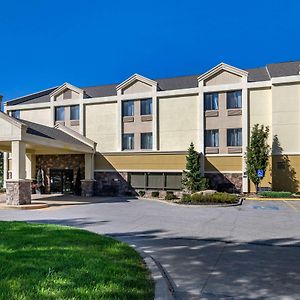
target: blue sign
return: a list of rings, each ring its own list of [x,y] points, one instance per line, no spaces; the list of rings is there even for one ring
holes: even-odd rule
[[[257,171],[257,175],[259,178],[263,178],[264,176],[264,171],[260,169],[258,170]]]

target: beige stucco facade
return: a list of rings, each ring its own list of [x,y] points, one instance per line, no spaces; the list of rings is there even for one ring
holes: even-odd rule
[[[101,152],[105,152],[116,151],[117,147],[116,135],[117,129],[117,118],[120,116],[117,116],[116,103],[106,103],[108,104],[103,104],[87,105],[85,108],[85,119],[90,121],[85,123],[86,132],[86,136],[97,143],[97,151]]]
[[[235,178],[241,181],[242,191],[247,192],[254,189],[247,178],[245,156],[253,124],[262,124],[270,128],[269,143],[272,149],[268,171],[261,184],[265,188],[298,190],[297,182],[300,172],[300,139],[296,136],[300,129],[300,75],[273,78],[269,80],[253,82],[248,79],[248,72],[225,64],[220,64],[197,78],[198,85],[190,88],[165,90],[155,81],[135,74],[116,87],[114,95],[91,97],[87,97],[84,90],[66,83],[51,92],[49,102],[29,104],[6,105],[6,112],[20,109],[20,118],[51,127],[55,126],[55,107],[65,106],[65,118],[64,125],[75,138],[85,137],[97,144],[95,156],[88,157],[90,178],[94,173],[109,172],[143,172],[147,173],[170,172],[182,172],[185,168],[187,149],[192,141],[195,145],[196,150],[202,153],[201,162],[203,174],[227,174],[238,174]],[[219,149],[205,149],[204,140],[205,130],[219,129]],[[242,107],[235,109],[228,109],[226,105],[226,94],[232,91],[242,91]],[[227,142],[227,130],[234,128],[242,129],[242,145],[228,147]],[[217,111],[204,111],[204,97],[205,93],[218,93],[219,105]],[[122,152],[122,134],[134,133],[134,149]],[[34,177],[34,146],[31,145],[31,156],[26,156],[26,177]],[[129,100],[134,100],[134,116],[122,117],[122,103]],[[152,115],[141,116],[140,101],[145,99],[152,99]],[[141,150],[141,133],[152,133],[152,149]],[[80,105],[80,120],[72,125],[70,121],[70,105]],[[65,148],[55,149],[44,145],[39,153],[73,153],[74,149]],[[2,139],[13,141],[20,132],[10,132],[13,128],[5,130],[6,122],[2,124],[0,118],[0,123],[3,127]],[[13,162],[7,162],[7,168],[13,173]]]
[[[48,126],[51,126],[52,122],[51,121],[51,113],[50,108],[41,108],[39,109],[33,109],[27,110],[25,109],[20,111],[20,118],[26,120]]]
[[[158,127],[159,145],[159,149],[163,151],[186,151],[192,141],[194,144],[198,143],[199,135],[198,121],[200,116],[197,114],[198,110],[198,97],[194,95],[188,96],[158,98],[158,107],[159,123]]]

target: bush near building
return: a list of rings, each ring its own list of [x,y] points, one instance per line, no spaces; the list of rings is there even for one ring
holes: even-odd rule
[[[239,199],[239,198],[236,194],[222,193],[218,192],[213,194],[207,195],[199,193],[191,194],[193,195],[185,194],[183,195],[180,201],[180,203],[189,204],[205,204],[209,203],[214,204],[230,204],[237,203]]]

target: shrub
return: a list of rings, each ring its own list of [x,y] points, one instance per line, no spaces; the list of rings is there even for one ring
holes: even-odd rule
[[[190,203],[191,201],[191,195],[189,194],[182,194],[181,201],[179,202],[186,203]]]
[[[143,197],[145,195],[145,191],[140,191],[138,192],[140,197]]]
[[[153,191],[151,194],[151,196],[156,198],[159,197],[159,192],[157,191]]]
[[[261,192],[258,194],[264,197],[277,198],[287,198],[292,196],[292,193],[291,192],[287,192],[281,191],[280,192],[274,191],[263,191],[265,192]]]
[[[165,198],[165,200],[172,200],[177,199],[176,195],[173,194],[175,193],[168,191],[167,192]]]
[[[238,201],[238,196],[234,194],[224,193],[219,193],[221,192],[213,194],[207,195],[205,195],[200,193],[196,193],[192,195],[190,195],[184,194],[181,199],[181,202],[184,203],[196,204],[201,203],[228,203],[226,204],[235,203]]]
[[[4,188],[0,188],[0,193],[5,193],[6,191],[6,189]]]

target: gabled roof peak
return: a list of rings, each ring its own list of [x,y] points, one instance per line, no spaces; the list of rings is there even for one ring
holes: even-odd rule
[[[220,63],[208,71],[198,77],[198,81],[202,81],[223,70],[227,71],[240,76],[242,77],[246,77],[248,76],[248,72],[244,70],[240,69],[230,65],[223,62]]]
[[[140,81],[151,86],[157,86],[157,82],[143,76],[137,73],[135,73],[116,87],[116,89],[117,91],[124,88],[125,87],[131,84],[136,81]]]
[[[84,92],[84,90],[73,85],[67,82],[66,82],[60,86],[48,95],[51,96],[49,97],[55,96],[60,93],[64,91],[65,89],[69,89],[78,93],[79,94],[83,94]]]

